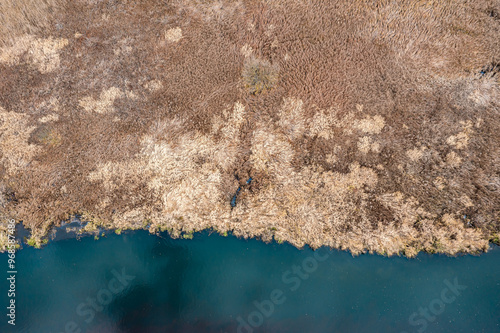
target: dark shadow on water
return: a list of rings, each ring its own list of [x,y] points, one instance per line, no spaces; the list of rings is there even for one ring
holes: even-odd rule
[[[153,275],[153,279],[136,286],[114,306],[124,309],[130,309],[124,311],[118,326],[125,331],[129,328],[136,326],[140,328],[160,322],[174,322],[176,318],[179,318],[185,301],[182,296],[184,274],[190,263],[191,257],[188,247],[182,246],[170,238],[166,238],[162,236],[157,236],[157,240],[151,249],[150,254],[152,258],[161,258],[162,263],[156,267]]]

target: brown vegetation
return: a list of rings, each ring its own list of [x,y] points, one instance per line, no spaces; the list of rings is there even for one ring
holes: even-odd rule
[[[49,29],[50,25],[54,23],[52,14],[56,8],[61,8],[63,2],[59,0],[2,0],[0,3],[0,46],[11,43],[23,34],[41,33],[45,30]]]
[[[117,229],[150,227],[150,231],[167,230],[174,236],[209,228],[238,235],[316,247],[326,245],[359,253],[365,251],[412,256],[421,251],[450,253],[484,251],[500,231],[500,128],[499,107],[500,7],[497,1],[278,1],[106,1],[78,0],[59,7],[56,2],[2,1],[0,40],[0,202],[3,216],[22,220],[39,240],[53,225],[73,214],[82,214],[94,224]],[[243,186],[234,209],[230,203],[238,187]],[[250,185],[241,186],[250,175],[254,180]]]

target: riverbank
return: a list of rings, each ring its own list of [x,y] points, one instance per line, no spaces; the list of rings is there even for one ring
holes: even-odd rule
[[[111,229],[97,226],[92,222],[83,220],[82,216],[73,216],[70,220],[62,221],[60,225],[52,228],[40,242],[37,242],[29,230],[25,229],[22,223],[17,224],[14,233],[16,251],[29,247],[40,249],[45,247],[50,243],[73,239],[80,240],[86,238],[94,239],[96,241],[102,238],[106,238],[112,235],[133,235],[137,232],[147,232],[154,236],[162,238],[191,240],[195,237],[209,236],[213,234],[224,237],[235,237],[232,232],[222,231],[215,229],[208,229],[175,234],[170,230],[160,229],[162,230],[151,229],[149,224],[140,229],[121,229],[123,228]],[[461,256],[469,254],[479,255],[483,252],[488,252],[500,245],[496,239],[481,251],[472,252],[460,251],[452,254],[452,256]],[[279,245],[289,243],[279,239],[274,238],[268,239],[264,239],[257,237],[252,237],[264,243]],[[411,257],[416,257],[401,252],[392,254],[382,253],[377,253],[378,255],[391,256],[393,255]],[[369,253],[373,254],[375,252],[361,251],[357,253],[350,251],[353,256]],[[431,254],[439,254],[439,252],[433,251],[422,251]],[[301,249],[310,248],[306,243]],[[242,237],[236,237],[242,240]],[[7,242],[4,246],[7,247]]]

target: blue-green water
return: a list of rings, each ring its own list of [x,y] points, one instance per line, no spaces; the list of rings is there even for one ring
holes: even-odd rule
[[[417,259],[389,258],[373,255],[364,255],[353,258],[349,253],[322,249],[315,252],[309,249],[299,250],[287,244],[266,244],[257,240],[246,240],[204,233],[195,235],[193,240],[162,238],[141,231],[119,235],[109,235],[96,241],[92,238],[68,239],[50,243],[41,250],[26,248],[16,253],[16,327],[7,324],[8,284],[5,277],[0,284],[3,311],[0,332],[239,332],[313,332],[500,332],[500,248],[494,247],[487,255],[455,257],[419,255]],[[0,258],[7,276],[7,254],[1,254]]]

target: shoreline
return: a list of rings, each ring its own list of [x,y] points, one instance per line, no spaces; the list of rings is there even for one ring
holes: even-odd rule
[[[211,228],[196,231],[196,232],[183,233],[175,237],[167,231],[159,231],[151,232],[149,228],[129,229],[114,229],[98,228],[90,231],[86,230],[86,226],[91,222],[87,221],[83,221],[75,215],[71,220],[61,221],[61,225],[57,227],[53,227],[46,236],[41,239],[29,244],[30,240],[34,240],[30,236],[30,231],[24,228],[21,222],[16,225],[16,243],[20,247],[16,247],[16,251],[21,250],[26,246],[43,250],[44,247],[50,243],[71,239],[77,239],[94,237],[96,241],[111,234],[122,235],[132,235],[136,232],[148,232],[150,235],[163,238],[165,236],[174,239],[180,239],[191,240],[196,236],[209,235],[216,234],[222,237],[235,237],[241,240],[246,240],[253,239],[268,244],[274,243],[280,245],[285,242],[299,250],[306,248],[310,248],[315,251],[324,248],[335,251],[349,252],[354,257],[361,255],[378,255],[386,257],[405,257],[409,259],[416,258],[419,254],[436,255],[445,255],[451,257],[459,257],[467,255],[480,256],[488,252],[493,248],[500,247],[500,242],[496,242],[490,241],[488,247],[485,251],[452,253],[420,251],[414,256],[407,256],[402,252],[389,255],[377,252],[362,251],[358,253],[354,253],[348,249],[341,249],[322,246],[315,248],[311,248],[308,244],[298,247],[286,241],[282,241],[274,239],[267,240],[257,237],[246,238],[234,235],[231,231],[223,233]],[[6,252],[6,250],[1,250],[0,253]]]

